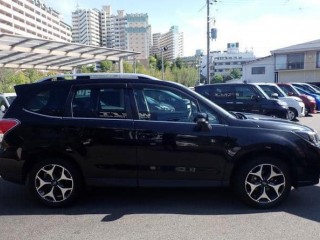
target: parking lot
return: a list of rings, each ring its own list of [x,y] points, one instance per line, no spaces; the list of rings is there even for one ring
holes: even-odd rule
[[[271,210],[258,210],[249,208],[238,201],[230,190],[221,188],[215,189],[92,189],[75,205],[68,208],[52,209],[39,205],[30,198],[26,191],[25,187],[6,182],[0,179],[0,240],[25,239],[100,239],[188,239],[319,239],[320,233],[320,185],[293,190],[290,196],[284,204]],[[315,114],[309,117],[299,118],[299,122],[314,128],[320,133],[320,114]]]

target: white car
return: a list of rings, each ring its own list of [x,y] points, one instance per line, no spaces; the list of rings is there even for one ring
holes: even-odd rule
[[[256,85],[270,97],[274,98],[278,98],[282,100],[288,104],[289,110],[288,116],[289,120],[296,120],[297,117],[301,117],[305,116],[305,105],[301,99],[295,96],[288,96],[280,87],[273,83],[255,83]]]
[[[2,118],[5,112],[11,104],[15,98],[16,97],[16,93],[0,93],[0,118]]]

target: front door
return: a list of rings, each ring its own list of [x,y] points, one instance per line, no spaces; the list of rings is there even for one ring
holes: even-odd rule
[[[134,126],[138,143],[137,154],[139,186],[183,186],[206,185],[204,186],[216,185],[221,183],[223,172],[226,162],[226,157],[225,146],[227,139],[226,127],[221,122],[218,116],[213,112],[208,111],[209,108],[200,104],[193,98],[185,95],[175,89],[156,86],[151,85],[146,87],[134,85],[133,95],[137,103],[138,111],[138,119],[134,121]],[[209,119],[213,128],[208,131],[202,131],[198,129],[194,119],[196,114],[201,111],[210,113]],[[157,99],[155,95],[149,94],[157,91],[164,92],[170,95],[179,96],[175,101],[181,101],[176,105],[180,108],[173,106],[168,102]]]

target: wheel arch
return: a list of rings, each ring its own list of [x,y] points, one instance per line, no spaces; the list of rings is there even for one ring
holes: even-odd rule
[[[70,163],[76,168],[80,175],[83,183],[84,183],[84,174],[78,162],[74,158],[69,155],[56,151],[44,151],[40,152],[36,152],[29,154],[25,161],[23,168],[23,181],[26,182],[29,173],[36,164],[42,161],[49,159],[57,158],[61,160],[66,161]]]
[[[234,183],[235,176],[240,167],[245,163],[261,156],[266,157],[274,158],[283,162],[288,166],[291,175],[292,185],[295,186],[297,185],[297,176],[298,174],[296,168],[297,170],[297,164],[292,157],[290,157],[285,153],[286,152],[269,149],[263,149],[261,150],[248,152],[242,155],[234,162],[232,170],[230,176],[230,184],[233,185]]]

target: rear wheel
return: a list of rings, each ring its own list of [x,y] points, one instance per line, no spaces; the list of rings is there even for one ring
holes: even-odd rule
[[[50,159],[38,163],[33,167],[28,176],[28,185],[29,189],[34,197],[45,205],[55,207],[59,207],[64,206],[73,202],[77,198],[81,191],[82,186],[81,182],[81,178],[79,173],[75,167],[69,162],[58,159]]]
[[[289,194],[291,190],[291,177],[287,165],[277,159],[268,157],[254,159],[246,163],[239,168],[235,176],[234,189],[239,198],[248,205],[260,208],[270,208],[280,204]]]

